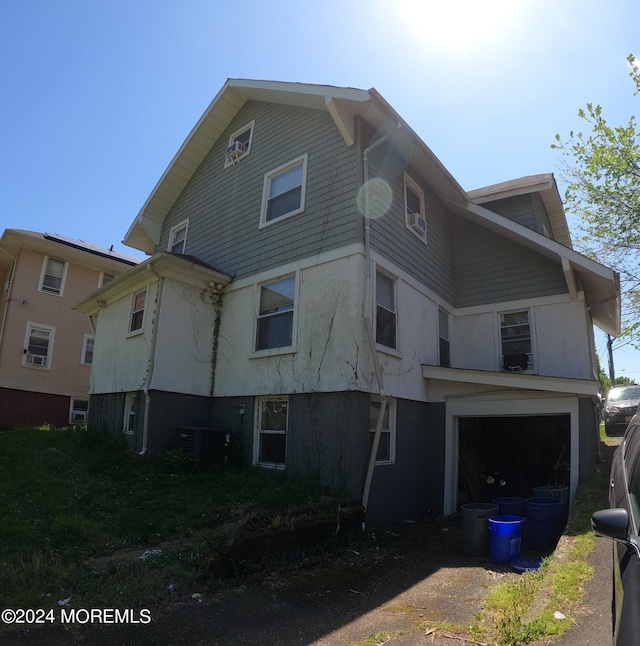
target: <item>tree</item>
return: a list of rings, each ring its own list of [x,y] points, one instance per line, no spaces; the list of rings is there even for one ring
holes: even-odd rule
[[[626,126],[611,127],[606,121],[601,106],[590,103],[577,114],[589,125],[590,133],[571,132],[565,141],[557,133],[553,147],[561,152],[561,177],[566,182],[565,205],[567,212],[579,217],[577,246],[583,253],[611,267],[620,273],[623,298],[622,312],[623,330],[620,339],[640,347],[640,135],[633,114]],[[635,85],[635,96],[640,95],[640,61],[631,53],[627,58],[630,66],[629,75]]]

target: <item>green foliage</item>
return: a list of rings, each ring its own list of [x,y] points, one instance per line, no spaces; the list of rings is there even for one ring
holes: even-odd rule
[[[577,113],[587,126],[588,132],[571,132],[564,141],[558,133],[553,147],[561,152],[561,176],[566,183],[565,204],[567,211],[580,218],[578,247],[588,255],[610,266],[620,273],[625,300],[623,306],[623,335],[637,345],[640,323],[640,134],[633,114],[626,125],[610,126],[604,118],[602,106],[589,103]],[[640,68],[634,54],[627,56],[630,67],[630,76],[636,88],[635,95],[640,94]]]

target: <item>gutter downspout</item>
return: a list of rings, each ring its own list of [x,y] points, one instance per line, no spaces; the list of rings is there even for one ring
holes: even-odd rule
[[[157,333],[161,309],[161,305],[164,283],[164,277],[157,273],[153,268],[151,263],[148,264],[148,271],[158,278],[158,293],[156,301],[156,319],[152,329],[151,345],[150,352],[149,367],[143,387],[143,391],[145,400],[144,407],[142,448],[138,455],[142,456],[146,455],[148,444],[149,412],[150,408],[150,399],[149,388],[153,377],[155,362],[155,355],[157,344]]]
[[[17,258],[13,257],[4,249],[0,249],[3,253],[7,255],[12,261],[12,266],[9,278],[9,288],[6,293],[6,299],[5,304],[3,310],[2,319],[0,323],[0,349],[2,345],[2,341],[6,320],[8,308],[13,287],[13,283],[16,269],[17,265]]]
[[[365,315],[365,327],[367,335],[381,401],[381,405],[378,417],[363,490],[362,505],[366,515],[371,484],[387,402],[384,390],[384,383],[374,336],[372,323],[367,305],[368,295],[371,291],[371,260],[370,237],[369,200],[367,185],[369,178],[369,154],[393,134],[401,128],[401,122],[398,121],[394,129],[389,132],[365,149],[363,156],[364,219],[365,229],[365,287],[363,299],[363,311]]]

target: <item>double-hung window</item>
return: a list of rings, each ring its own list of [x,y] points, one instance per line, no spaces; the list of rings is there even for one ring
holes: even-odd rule
[[[532,367],[533,363],[530,318],[529,310],[500,313],[500,329],[502,360],[503,370],[508,371],[524,370]]]
[[[112,282],[115,280],[115,275],[102,272],[101,275],[99,283],[99,287],[103,287]]]
[[[427,225],[425,211],[424,193],[420,186],[405,172],[404,177],[405,209],[405,216],[406,226],[417,236],[426,243],[427,237]]]
[[[449,328],[450,318],[449,313],[438,307],[438,324],[439,346],[439,366],[444,367],[450,367],[450,335]]]
[[[307,154],[293,161],[272,171],[265,176],[260,226],[266,225],[276,220],[295,215],[303,211],[305,202]]]
[[[64,261],[45,256],[40,280],[39,291],[47,293],[62,296],[67,265]]]
[[[138,400],[138,392],[134,391],[131,392],[127,392],[125,396],[125,405],[123,425],[123,432],[130,435],[134,433],[136,429],[136,420]]]
[[[295,286],[295,275],[262,285],[260,289],[255,351],[293,346],[293,333]]]
[[[81,363],[84,365],[91,365],[93,362],[94,342],[95,340],[93,335],[89,334],[84,334],[83,345],[81,359]]]
[[[184,254],[185,252],[186,239],[187,235],[188,221],[184,221],[175,226],[170,230],[168,246],[168,251],[177,254]]]
[[[288,399],[284,397],[265,397],[257,399],[256,430],[254,445],[254,464],[273,468],[284,469],[286,464],[286,440],[288,428]]]
[[[130,333],[142,330],[143,327],[146,298],[146,290],[142,290],[133,295],[130,321],[129,328]]]
[[[395,463],[395,451],[396,437],[395,428],[396,404],[395,400],[390,398],[386,398],[386,405],[382,420],[381,431],[376,456],[375,463]],[[382,406],[382,402],[380,398],[376,396],[371,396],[370,405],[370,448],[372,448]]]
[[[28,367],[36,367],[49,369],[51,366],[51,359],[55,330],[52,326],[41,324],[28,322],[25,338],[25,342],[22,365]]]
[[[253,135],[254,121],[252,121],[235,132],[230,136],[225,155],[225,168],[229,166],[233,166],[237,163],[244,157],[249,154]]]
[[[395,294],[396,290],[396,284],[393,278],[377,269],[376,274],[376,342],[381,345],[391,348],[396,348],[396,298]]]

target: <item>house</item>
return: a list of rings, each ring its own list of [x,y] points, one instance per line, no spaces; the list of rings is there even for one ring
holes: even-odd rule
[[[314,478],[320,485],[363,500],[372,523],[434,510],[453,513],[462,502],[502,495],[531,495],[532,487],[564,482],[573,496],[580,475],[589,471],[598,456],[597,382],[592,324],[614,335],[620,331],[619,280],[615,272],[573,251],[557,185],[551,174],[529,177],[467,193],[423,142],[376,91],[279,82],[228,80],[184,142],[125,235],[125,243],[151,256],[146,261],[77,304],[77,309],[91,317],[96,329],[89,427],[98,432],[123,431],[132,450],[155,460],[165,449],[183,445],[195,451],[223,450],[207,439],[216,431],[229,437],[230,448],[248,465]]]
[[[139,262],[136,258],[62,235],[6,228],[0,238],[0,386],[0,429],[10,429],[16,426],[48,423],[59,427],[78,422],[85,423],[87,418],[89,377],[93,354],[94,334],[87,317],[72,309],[72,305]]]

